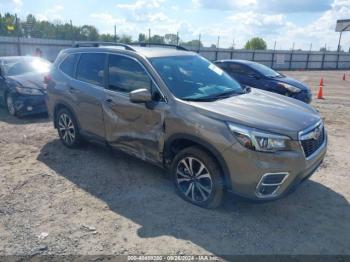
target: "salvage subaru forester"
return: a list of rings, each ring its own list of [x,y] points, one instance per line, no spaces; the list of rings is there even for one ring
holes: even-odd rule
[[[47,105],[60,139],[65,146],[72,148],[79,146],[82,141],[100,140],[112,147],[170,170],[177,190],[182,198],[201,207],[214,208],[220,204],[225,190],[252,200],[271,200],[279,198],[287,194],[316,171],[325,157],[327,145],[327,134],[319,114],[313,107],[297,100],[257,89],[244,88],[222,70],[201,56],[177,46],[168,46],[156,47],[143,44],[136,46],[117,44],[107,46],[100,43],[81,43],[60,53],[54,64],[48,80],[48,89]]]

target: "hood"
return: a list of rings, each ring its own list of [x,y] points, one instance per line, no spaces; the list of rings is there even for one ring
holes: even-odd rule
[[[288,136],[294,140],[298,140],[298,133],[316,123],[321,119],[317,111],[310,106],[300,101],[273,93],[252,88],[250,93],[212,102],[190,102],[200,113],[212,118],[234,123],[265,131]]]
[[[7,78],[8,82],[14,82],[22,86],[23,87],[37,89],[46,89],[46,86],[44,82],[44,78],[45,74],[31,73],[30,74],[26,74],[15,76],[8,76]]]
[[[278,82],[280,82],[295,86],[304,91],[310,91],[309,87],[305,84],[297,80],[287,76],[284,76],[280,78],[271,78],[271,80]]]

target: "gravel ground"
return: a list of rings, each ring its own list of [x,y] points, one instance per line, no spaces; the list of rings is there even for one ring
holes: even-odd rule
[[[310,84],[315,94],[321,75],[325,80],[325,100],[316,100],[312,103],[323,115],[329,134],[329,149],[325,162],[312,178],[300,186],[296,192],[284,199],[264,204],[255,204],[239,201],[226,197],[224,205],[216,210],[205,210],[187,203],[177,196],[171,183],[163,170],[118,152],[111,152],[102,146],[88,145],[78,150],[70,150],[61,145],[50,121],[43,117],[16,119],[8,116],[4,109],[0,111],[0,255],[29,255],[44,254],[67,255],[159,254],[194,254],[199,255],[212,254],[216,255],[247,254],[350,254],[350,179],[349,175],[350,167],[350,81],[341,81],[343,72],[291,72],[287,74]]]

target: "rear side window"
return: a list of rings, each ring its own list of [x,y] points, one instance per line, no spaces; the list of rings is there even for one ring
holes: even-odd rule
[[[227,63],[217,62],[214,64],[216,65],[222,69],[227,69]]]
[[[103,86],[104,84],[104,70],[105,64],[106,54],[100,53],[93,53],[89,54],[87,53],[85,54],[81,54],[78,65],[77,70],[77,79],[89,83],[99,86]]]
[[[231,73],[235,73],[239,74],[248,75],[253,73],[253,71],[247,67],[239,64],[231,63],[230,63],[228,67],[229,72]]]
[[[59,68],[60,68],[60,70],[66,74],[71,77],[74,77],[75,73],[75,65],[77,61],[78,55],[76,54],[71,54],[67,56],[61,64]]]
[[[132,59],[126,57],[115,55],[109,55],[109,89],[115,91],[128,93],[138,89],[147,89],[151,91],[152,82],[148,75],[139,63]]]
[[[245,68],[238,64],[234,64],[232,63],[228,65],[228,68],[230,72],[235,73],[245,73]]]

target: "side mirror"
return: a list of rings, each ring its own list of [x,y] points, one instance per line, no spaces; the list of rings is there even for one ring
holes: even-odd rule
[[[138,89],[129,93],[129,98],[132,103],[147,103],[152,101],[152,96],[149,90],[145,89]]]
[[[250,93],[252,89],[252,87],[246,85],[242,87],[244,88],[243,89],[245,93]]]

